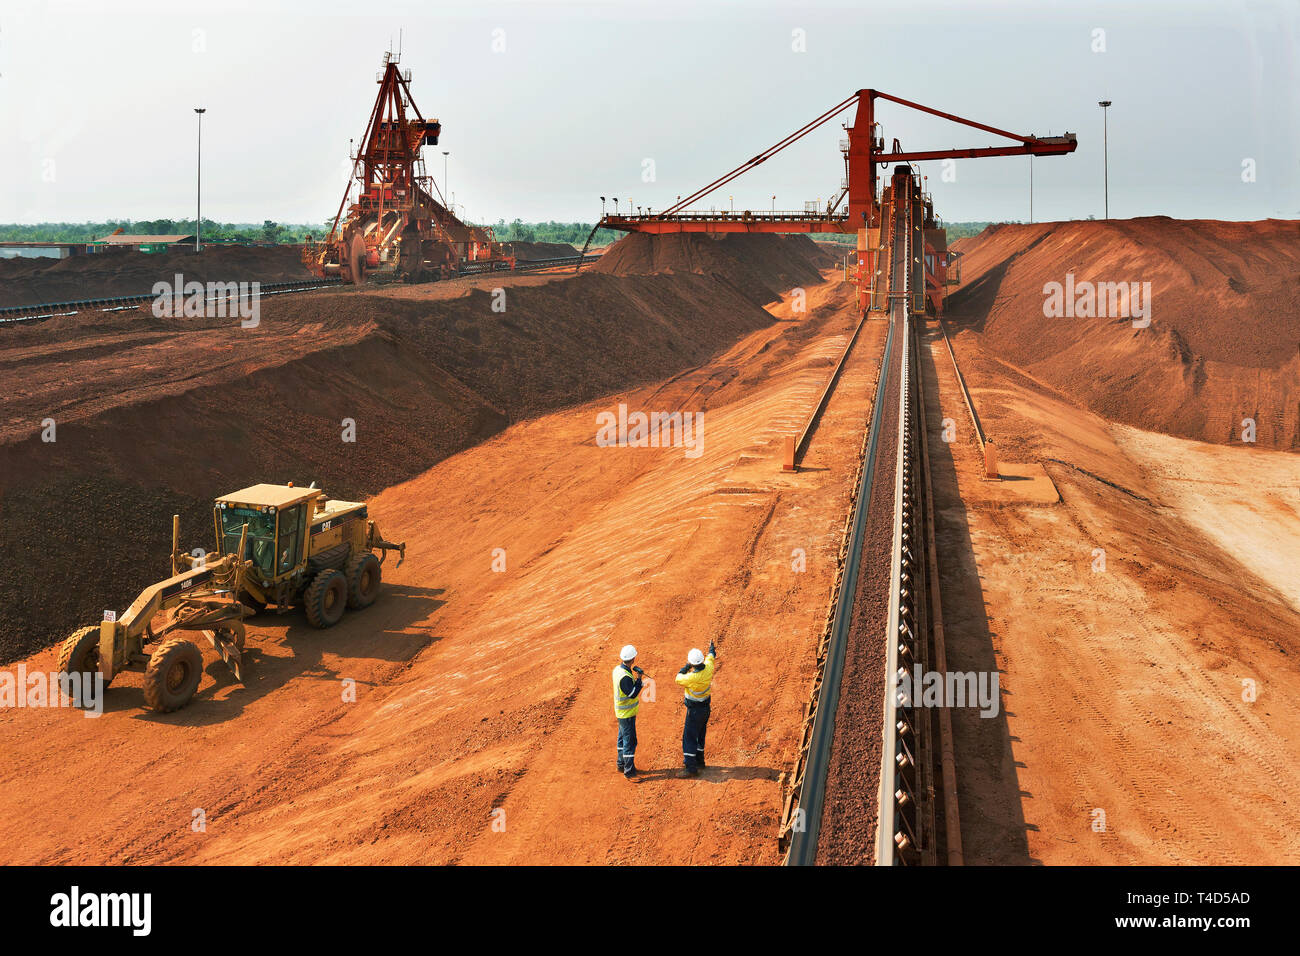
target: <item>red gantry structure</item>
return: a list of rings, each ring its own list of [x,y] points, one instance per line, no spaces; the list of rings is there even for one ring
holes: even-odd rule
[[[931,160],[1023,155],[1047,156],[1068,154],[1078,147],[1075,134],[1044,137],[1016,134],[872,89],[860,90],[767,149],[661,212],[604,215],[596,227],[649,234],[761,232],[774,233],[824,233],[857,234],[857,262],[850,269],[859,288],[859,304],[864,312],[885,313],[887,306],[882,283],[877,283],[884,246],[881,238],[882,196],[877,187],[878,167]],[[687,207],[758,166],[856,104],[854,123],[845,127],[848,136],[840,142],[846,171],[837,197],[819,209],[816,203],[806,204],[803,211],[694,212]],[[963,149],[904,151],[896,138],[887,152],[876,117],[876,102],[881,99],[1015,141],[1014,145]],[[947,250],[945,229],[934,216],[932,199],[924,194],[925,294],[927,311],[939,314],[955,255]]]
[[[377,273],[410,281],[443,278],[474,268],[513,267],[514,259],[505,255],[489,229],[464,223],[449,210],[434,180],[426,174],[421,147],[438,144],[442,125],[435,119],[425,119],[410,93],[411,72],[398,70],[399,57],[386,52],[377,79],[380,89],[353,162],[352,173],[329,234],[323,242],[306,242],[302,261],[318,276],[338,276],[355,285],[364,282],[368,274]],[[349,205],[355,186],[358,196]]]

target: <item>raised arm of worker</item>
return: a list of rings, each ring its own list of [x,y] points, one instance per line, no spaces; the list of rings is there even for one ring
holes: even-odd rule
[[[676,676],[676,682],[688,690],[700,693],[708,689],[714,672],[715,662],[715,652],[711,644],[710,652],[705,659],[703,664],[696,666],[688,664],[681,669]]]

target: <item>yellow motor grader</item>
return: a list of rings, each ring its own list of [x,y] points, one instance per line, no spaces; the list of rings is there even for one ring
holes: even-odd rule
[[[363,503],[329,499],[322,489],[259,483],[215,500],[216,553],[179,549],[179,516],[174,516],[170,577],[147,587],[120,617],[106,611],[104,622],[75,631],[62,644],[57,665],[61,673],[101,673],[106,687],[122,670],[143,668],[145,703],[158,713],[183,708],[197,689],[202,673],[202,653],[194,643],[171,635],[178,630],[203,633],[240,681],[245,632],[243,620],[274,603],[281,612],[300,604],[313,627],[326,628],[338,622],[347,608],[360,609],[374,603],[381,587],[381,564],[388,551],[398,551],[398,567],[405,558],[405,544],[386,542]]]

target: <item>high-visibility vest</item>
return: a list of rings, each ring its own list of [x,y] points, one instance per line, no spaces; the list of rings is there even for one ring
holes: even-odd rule
[[[711,696],[711,683],[715,668],[715,658],[713,654],[709,654],[706,658],[702,669],[697,671],[692,669],[683,674],[679,673],[676,677],[676,682],[684,687],[685,699],[696,703],[709,701]]]
[[[614,697],[614,707],[616,718],[622,719],[636,716],[639,705],[639,697],[628,697],[623,694],[620,685],[623,677],[631,677],[636,681],[636,676],[626,664],[621,663],[614,668],[612,673]]]

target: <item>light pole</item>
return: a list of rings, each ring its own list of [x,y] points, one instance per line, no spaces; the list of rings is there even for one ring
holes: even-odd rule
[[[1112,105],[1112,101],[1108,100],[1099,101],[1099,105],[1103,110],[1104,144],[1104,218],[1108,220],[1109,216],[1108,211],[1108,107]]]
[[[202,116],[206,108],[195,108],[194,111],[198,116],[197,166],[196,179],[196,228],[195,253],[201,252],[201,126]]]
[[[730,206],[730,213],[734,216],[734,196],[729,196]]]
[[[444,158],[444,184],[443,195],[445,199],[448,195],[448,177],[447,170],[449,151],[442,151]]]
[[[776,196],[774,195],[771,197],[772,201],[772,214],[774,215],[775,200]]]
[[[1030,161],[1029,190],[1029,222],[1032,224],[1034,220],[1033,215],[1033,154],[1031,153],[1029,157]]]
[[[602,219],[606,216],[606,197],[602,196],[600,197],[602,204]]]

